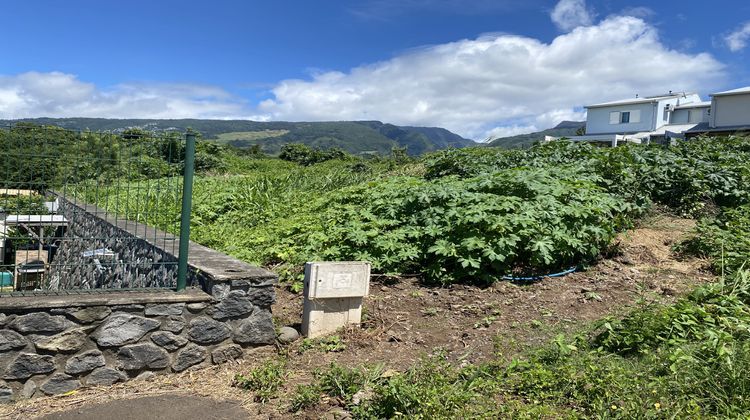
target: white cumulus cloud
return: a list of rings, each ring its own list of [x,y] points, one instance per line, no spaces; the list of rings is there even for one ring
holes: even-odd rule
[[[35,117],[194,118],[312,121],[335,120],[379,120],[396,124],[444,127],[466,137],[481,140],[491,135],[504,135],[535,131],[551,127],[563,120],[582,120],[586,117],[581,105],[667,91],[708,91],[722,86],[725,81],[724,65],[707,53],[693,54],[672,49],[661,42],[656,29],[641,19],[627,16],[612,16],[594,25],[578,27],[547,42],[519,35],[495,34],[412,50],[390,59],[342,71],[321,72],[308,78],[279,81],[271,90],[269,98],[256,106],[216,86],[192,84],[126,83],[110,87],[96,86],[73,75],[59,72],[0,75],[0,119]]]
[[[7,76],[0,75],[0,119],[10,119],[47,116],[52,117],[92,117],[139,118],[251,118],[246,102],[234,97],[223,89],[213,86],[190,84],[170,84],[136,83],[122,84],[109,89],[101,89],[94,85],[80,80],[74,75],[58,72],[29,72]]]
[[[593,26],[579,27],[546,43],[524,36],[497,34],[414,50],[388,60],[354,68],[347,72],[333,71],[314,75],[308,80],[283,80],[272,91],[274,97],[259,104],[259,111],[276,120],[355,120],[376,119],[398,124],[442,126],[470,138],[481,139],[496,133],[515,133],[525,130],[548,128],[565,119],[585,119],[580,106],[599,101],[619,99],[652,93],[687,90],[706,91],[721,85],[724,77],[724,66],[707,53],[689,54],[669,48],[660,41],[657,30],[641,19],[627,16],[613,16]]]
[[[552,11],[550,17],[555,24],[559,28],[564,31],[569,31],[580,26],[590,26],[593,22],[592,13],[587,9],[585,0],[560,0]]]
[[[745,48],[750,40],[750,22],[747,22],[742,26],[735,31],[729,34],[724,38],[727,45],[731,51],[736,52],[741,50]]]

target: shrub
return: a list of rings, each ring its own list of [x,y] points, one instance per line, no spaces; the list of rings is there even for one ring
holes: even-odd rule
[[[429,283],[447,284],[458,281],[489,284],[501,276],[515,271],[539,274],[568,267],[594,257],[610,243],[617,231],[628,226],[633,208],[623,201],[608,194],[596,185],[596,178],[575,171],[518,169],[503,171],[464,180],[450,177],[430,182],[408,177],[389,179],[332,193],[282,234],[288,238],[281,241],[280,248],[306,259],[361,260],[371,261],[376,269],[392,272],[410,273],[421,272]]]

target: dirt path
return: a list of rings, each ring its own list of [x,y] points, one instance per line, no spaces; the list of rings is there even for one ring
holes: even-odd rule
[[[212,398],[218,401],[238,400],[249,418],[288,418],[287,400],[282,398],[263,405],[253,402],[251,393],[229,386],[235,373],[246,371],[279,353],[287,356],[288,375],[282,395],[293,392],[297,384],[310,382],[314,369],[327,367],[332,361],[344,365],[381,364],[388,369],[403,370],[414,364],[420,357],[442,349],[456,363],[481,362],[497,356],[510,358],[526,348],[545,343],[556,334],[580,330],[589,322],[606,316],[623,313],[640,302],[669,301],[698,284],[712,280],[712,276],[700,270],[706,263],[700,260],[679,261],[670,250],[694,225],[694,221],[663,216],[645,219],[637,229],[620,236],[619,255],[601,261],[586,271],[560,278],[527,284],[500,282],[489,288],[456,285],[449,288],[427,288],[410,279],[393,282],[374,281],[365,303],[363,328],[344,331],[335,339],[323,344],[300,340],[287,347],[258,349],[236,364],[212,367],[175,374],[158,376],[147,382],[132,382],[102,389],[84,389],[71,396],[42,398],[0,407],[0,417],[23,418],[67,409],[74,413],[91,405],[157,394],[170,401],[183,402],[185,393]],[[295,325],[301,321],[302,297],[279,288],[278,301],[273,310],[279,325]],[[295,415],[301,418],[316,418],[337,406],[332,401],[329,408],[324,407],[315,412]],[[183,419],[197,418],[188,410]]]

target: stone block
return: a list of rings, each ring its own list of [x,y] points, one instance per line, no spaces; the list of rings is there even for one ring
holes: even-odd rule
[[[227,283],[217,283],[212,286],[211,290],[211,294],[215,299],[219,300],[223,300],[227,296],[231,289],[231,285]]]
[[[273,287],[254,287],[247,290],[247,295],[249,300],[255,305],[264,309],[269,310],[275,302],[275,291]]]
[[[60,394],[72,391],[80,387],[81,385],[80,381],[67,374],[62,373],[58,373],[51,376],[39,389],[47,395],[53,395]]]
[[[20,349],[26,346],[27,342],[25,338],[17,332],[10,330],[0,330],[0,353],[9,351],[14,350]]]
[[[174,333],[175,334],[179,334],[184,328],[186,324],[185,318],[181,316],[172,316],[163,322],[161,328],[162,330]]]
[[[19,332],[26,334],[32,334],[57,333],[63,331],[66,327],[66,320],[64,316],[52,316],[43,312],[38,312],[16,317],[9,325],[9,327]]]
[[[20,393],[20,397],[24,399],[28,399],[33,397],[36,392],[37,388],[37,383],[33,380],[27,380],[24,384],[24,385]]]
[[[135,344],[125,346],[119,349],[117,357],[121,368],[125,370],[160,369],[168,368],[169,362],[169,356],[165,350],[153,344],[145,343]]]
[[[109,367],[99,367],[86,377],[86,384],[90,386],[109,386],[115,383],[127,380],[127,375],[120,371]]]
[[[84,327],[71,329],[47,338],[41,339],[35,342],[36,349],[52,352],[74,352],[79,350],[86,344],[88,335],[91,328]]]
[[[65,368],[65,373],[72,375],[76,375],[94,370],[94,369],[105,365],[105,360],[101,351],[97,350],[91,350],[71,357],[66,363]]]
[[[189,342],[186,338],[179,336],[167,331],[157,331],[152,333],[150,339],[156,344],[164,348],[169,351],[174,351],[184,346]]]
[[[92,307],[87,307],[73,310],[68,312],[68,315],[73,318],[77,322],[83,324],[89,324],[95,322],[100,321],[104,319],[112,313],[111,308],[104,306],[94,306]]]
[[[23,380],[37,374],[44,374],[49,373],[55,370],[54,357],[49,355],[40,355],[32,353],[21,353],[13,360],[7,368],[3,377],[9,380]]]
[[[159,321],[125,313],[120,313],[109,316],[106,320],[91,336],[100,346],[107,347],[114,347],[137,342],[148,332],[158,328],[161,324]]]
[[[212,356],[212,362],[215,364],[220,364],[235,360],[243,356],[243,350],[241,346],[234,344],[228,345],[216,348],[211,354]]]
[[[254,305],[249,299],[244,291],[238,290],[231,290],[226,296],[226,297],[213,307],[210,312],[209,312],[214,319],[220,320],[238,317],[246,315],[250,313],[254,310]]]
[[[276,335],[271,313],[266,311],[256,311],[250,317],[233,322],[233,333],[232,335],[233,341],[239,344],[251,344],[255,345],[266,344],[271,344],[275,341]]]
[[[208,307],[208,303],[202,302],[198,302],[200,303],[191,303],[187,304],[187,308],[189,312],[193,313],[197,313],[202,311]]]
[[[198,364],[205,360],[208,353],[206,349],[200,346],[193,344],[191,344],[178,352],[173,363],[172,368],[175,372],[180,372],[190,367]]]
[[[230,337],[231,331],[229,327],[223,323],[214,320],[204,316],[202,316],[191,321],[188,327],[188,338],[192,341],[199,344],[213,344],[218,343]]]
[[[7,403],[12,401],[13,399],[13,394],[14,394],[12,389],[5,381],[1,380],[0,381],[0,403]]]

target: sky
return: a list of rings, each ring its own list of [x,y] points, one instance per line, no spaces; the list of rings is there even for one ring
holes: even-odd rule
[[[208,1],[0,0],[0,119],[39,117],[201,118],[295,121],[375,120],[404,125],[439,126],[476,140],[541,130],[565,120],[584,120],[586,104],[673,91],[699,92],[706,100],[709,93],[750,85],[750,0],[683,1],[575,0],[345,0]]]

